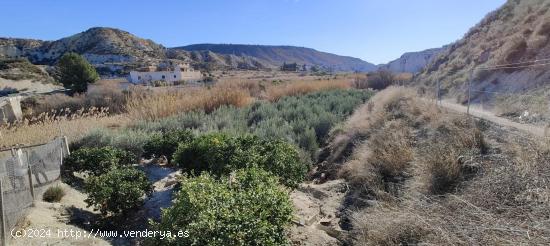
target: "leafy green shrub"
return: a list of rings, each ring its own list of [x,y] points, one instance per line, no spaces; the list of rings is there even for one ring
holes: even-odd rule
[[[67,181],[70,181],[74,179],[73,172],[80,172],[95,176],[103,174],[110,170],[111,167],[116,166],[127,166],[132,164],[132,162],[135,158],[131,153],[122,150],[107,146],[108,147],[94,148],[81,148],[75,151],[68,157],[64,161],[64,169],[63,174]]]
[[[166,157],[170,163],[173,154],[177,148],[179,143],[187,143],[193,140],[194,137],[192,132],[189,130],[177,130],[175,131],[170,131],[157,135],[155,135],[145,143],[144,148],[144,157],[148,158],[152,158],[154,156],[158,157],[162,155]]]
[[[160,223],[152,223],[153,230],[172,231],[175,235],[179,231],[188,231],[190,236],[185,238],[154,238],[148,243],[155,245],[289,245],[285,230],[290,224],[293,212],[293,208],[287,192],[278,186],[277,179],[261,169],[252,168],[236,171],[234,177],[218,180],[206,173],[197,177],[183,178],[181,190],[177,194],[172,206],[162,212]]]
[[[65,194],[65,191],[59,186],[51,186],[45,191],[43,195],[43,199],[44,201],[52,203],[53,202],[59,202]]]
[[[245,136],[231,137],[225,134],[214,133],[201,136],[192,141],[187,144],[181,144],[176,151],[174,155],[174,159],[184,171],[189,172],[199,173],[207,171],[218,177],[229,173],[232,171],[248,167],[260,167],[280,177],[282,183],[291,187],[297,186],[304,178],[308,170],[308,166],[300,157],[299,151],[292,145],[280,140],[269,140],[261,139],[255,136]]]
[[[127,213],[143,204],[144,198],[152,191],[151,186],[144,172],[131,167],[126,168],[114,167],[107,172],[99,176],[91,176],[85,180],[85,184],[84,189],[88,196],[85,201],[89,206],[93,206],[95,210],[99,210],[104,217],[110,215],[116,217],[127,215]]]

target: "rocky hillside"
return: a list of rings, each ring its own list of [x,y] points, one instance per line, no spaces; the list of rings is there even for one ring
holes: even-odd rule
[[[53,65],[65,52],[76,52],[82,55],[95,66],[102,75],[123,75],[137,67],[158,64],[168,59],[188,62],[200,69],[247,69],[251,70],[266,69],[276,69],[284,62],[290,63],[295,62],[300,64],[315,65],[329,68],[339,71],[374,71],[375,66],[356,58],[340,56],[300,47],[280,46],[223,45],[195,45],[169,49],[148,39],[143,39],[125,31],[113,28],[95,27],[83,32],[54,41],[8,38],[0,38],[0,59],[13,58],[27,58],[32,64]]]
[[[550,57],[550,1],[544,0],[531,0],[527,1],[509,0],[500,8],[490,13],[478,24],[474,27],[460,40],[454,43],[430,63],[422,73],[415,78],[416,83],[430,87],[435,86],[437,80],[442,82],[443,93],[456,99],[460,102],[464,102],[467,89],[467,82],[470,74],[473,70],[473,93],[474,101],[479,100],[483,97],[491,97],[492,94],[477,92],[481,91],[500,92],[510,93],[536,89],[550,83],[550,66],[545,65]],[[485,70],[481,68],[494,67],[503,64],[510,64],[506,66],[501,66],[494,69]]]
[[[441,48],[437,48],[429,49],[417,52],[409,52],[405,53],[399,58],[390,62],[387,64],[379,65],[379,69],[386,70],[397,73],[405,73],[403,72],[412,73],[417,73],[421,71],[428,64],[440,53],[447,47],[443,47]]]
[[[233,55],[241,57],[247,57],[247,59],[253,59],[267,66],[274,67],[278,67],[285,63],[292,63],[305,64],[309,66],[318,66],[335,70],[336,71],[371,71],[376,70],[376,66],[357,58],[336,55],[330,53],[322,52],[309,48],[290,46],[249,45],[235,44],[196,44],[187,46],[172,48],[174,49],[190,51],[209,51],[220,54],[229,55]]]

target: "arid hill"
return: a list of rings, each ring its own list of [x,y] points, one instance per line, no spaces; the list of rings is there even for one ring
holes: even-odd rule
[[[155,65],[168,59],[188,62],[200,69],[243,69],[247,70],[276,69],[285,62],[289,63],[296,62],[300,64],[315,65],[339,71],[371,71],[375,69],[374,65],[356,58],[340,56],[311,49],[299,47],[284,46],[216,45],[211,46],[195,45],[176,48],[167,48],[151,40],[138,37],[128,32],[113,28],[95,27],[71,36],[53,41],[10,38],[0,38],[0,59],[11,58],[26,58],[34,64],[47,65],[53,65],[65,52],[75,52],[81,54],[97,68],[101,75],[122,75],[134,68],[149,65]]]
[[[262,63],[267,64],[267,66],[278,67],[285,63],[292,63],[305,64],[309,66],[318,66],[340,71],[372,71],[376,69],[375,65],[354,57],[341,56],[329,53],[318,51],[310,48],[291,46],[252,45],[232,44],[196,44],[192,45],[174,48],[190,51],[209,51],[220,54],[230,55],[234,55],[242,57],[251,57],[256,59]]]
[[[491,98],[493,94],[483,93],[478,91],[514,93],[535,90],[544,86],[550,81],[550,71],[546,65],[532,65],[537,64],[547,64],[550,56],[550,1],[540,0],[521,1],[517,0],[509,0],[500,8],[490,13],[479,23],[466,33],[462,39],[452,44],[428,65],[424,70],[415,80],[418,84],[433,88],[438,80],[442,83],[443,94],[455,98],[459,102],[464,102],[467,94],[467,82],[472,71],[473,71],[472,95],[475,101],[479,101],[482,97]],[[504,64],[510,64],[507,66],[489,70],[481,70],[484,68],[497,66]]]

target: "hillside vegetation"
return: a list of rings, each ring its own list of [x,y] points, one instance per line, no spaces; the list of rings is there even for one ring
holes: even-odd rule
[[[505,137],[510,133],[499,127],[436,107],[418,99],[413,91],[400,88],[389,88],[377,94],[366,104],[357,110],[344,125],[342,129],[331,134],[331,142],[325,150],[327,158],[317,169],[317,180],[322,183],[327,179],[344,178],[351,187],[341,205],[342,218],[340,226],[351,233],[345,240],[354,245],[407,245],[414,244],[459,245],[543,244],[548,243],[550,225],[545,218],[550,215],[546,186],[549,175],[548,144],[527,138]]]
[[[550,58],[550,2],[543,0],[532,0],[526,1],[508,0],[502,7],[490,13],[479,23],[475,26],[460,40],[452,44],[428,65],[420,75],[415,78],[416,83],[431,88],[435,88],[436,82],[441,81],[444,95],[462,103],[466,102],[467,88],[467,82],[473,69],[504,64],[512,64],[511,67],[489,70],[476,70],[473,75],[472,95],[474,102],[493,98],[494,94],[479,92],[481,91],[522,94],[537,89],[546,84],[550,77],[547,66],[529,67],[535,63],[531,62],[539,59],[542,64],[549,62],[545,59]]]

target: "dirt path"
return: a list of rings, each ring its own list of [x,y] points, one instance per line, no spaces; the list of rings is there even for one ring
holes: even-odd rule
[[[493,113],[482,109],[477,106],[472,106],[474,107],[470,107],[470,114],[475,117],[487,120],[502,126],[515,128],[522,131],[527,132],[539,137],[545,137],[545,128],[532,125],[528,124],[523,124],[519,123],[497,116]],[[468,107],[454,103],[447,101],[442,101],[442,106],[448,109],[462,113],[466,113]]]

